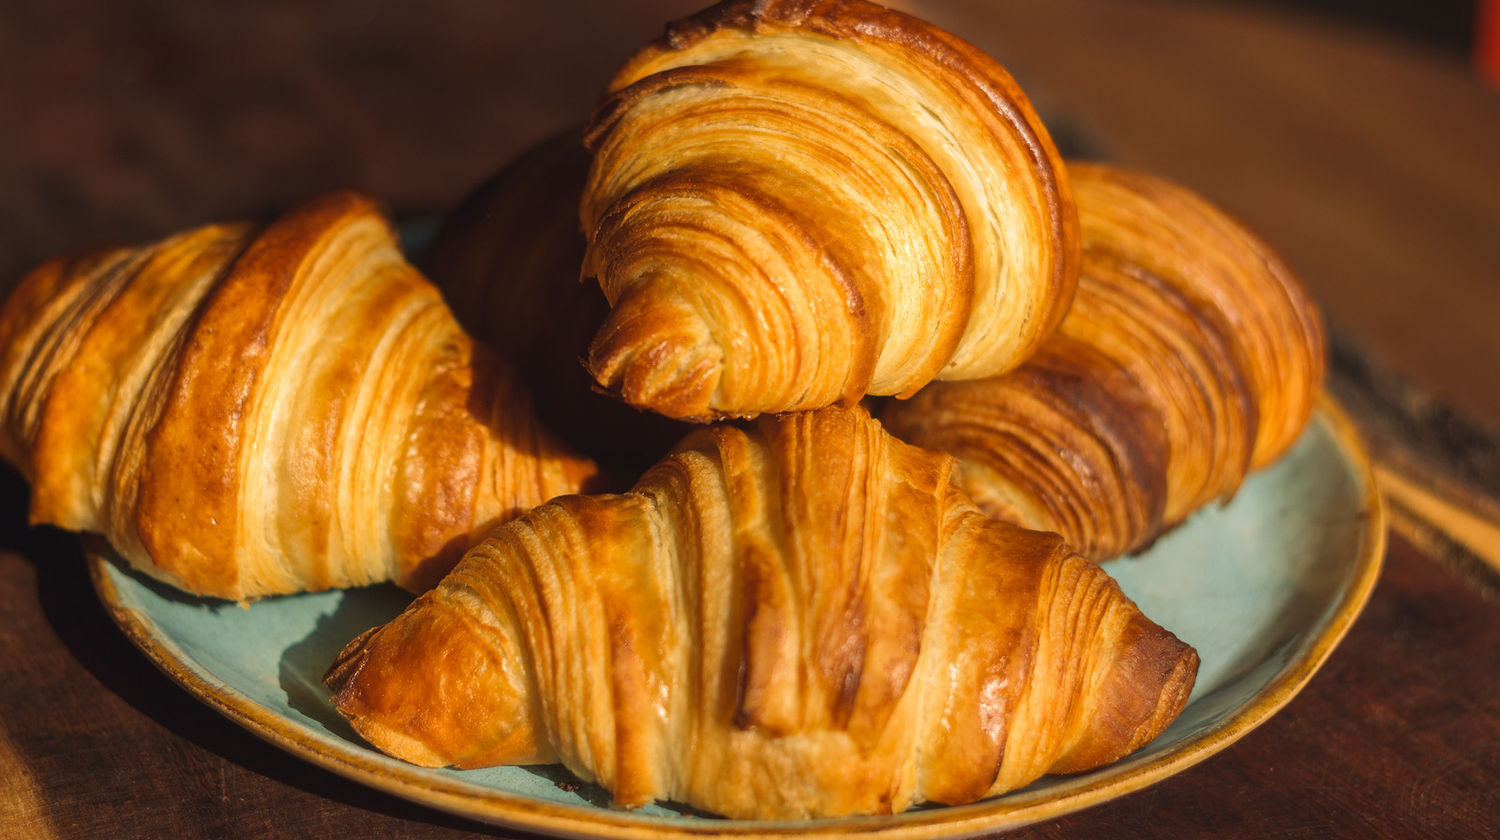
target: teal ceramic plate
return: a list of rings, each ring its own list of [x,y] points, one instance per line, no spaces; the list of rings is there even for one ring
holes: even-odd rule
[[[1332,651],[1366,601],[1378,574],[1384,535],[1379,503],[1366,457],[1343,414],[1326,402],[1290,454],[1251,478],[1228,506],[1202,511],[1141,556],[1114,561],[1106,567],[1149,616],[1198,648],[1202,662],[1192,699],[1178,720],[1155,741],[1125,760],[1082,776],[1045,778],[1022,790],[966,806],[920,808],[897,816],[790,823],[728,821],[655,805],[630,813],[609,808],[607,793],[589,786],[575,787],[561,768],[496,768],[466,771],[422,769],[388,758],[366,746],[330,707],[320,677],[337,651],[354,635],[399,613],[409,597],[390,587],[274,598],[249,607],[185,596],[142,577],[102,553],[91,557],[93,578],[102,600],[127,635],[165,672],[197,697],[254,733],[299,756],[380,790],[459,814],[517,828],[572,836],[651,837],[728,834],[753,837],[830,836],[878,830],[892,837],[950,837],[1014,827],[1102,802],[1177,773],[1231,744],[1287,703]]]

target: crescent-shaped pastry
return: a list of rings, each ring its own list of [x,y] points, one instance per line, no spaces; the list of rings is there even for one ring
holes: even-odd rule
[[[1153,176],[1098,165],[1074,164],[1070,170],[1084,237],[1083,265],[1075,302],[1059,329],[1027,364],[1009,375],[971,382],[934,384],[906,402],[891,402],[881,415],[893,434],[918,445],[941,449],[961,457],[961,483],[989,513],[1030,527],[1059,532],[1085,556],[1103,559],[1138,550],[1204,504],[1233,495],[1247,472],[1277,458],[1303,429],[1316,401],[1326,364],[1318,309],[1282,261],[1241,224],[1193,193]]]
[[[319,198],[263,227],[246,224],[210,225],[143,246],[55,260],[30,273],[0,309],[0,450],[31,481],[31,521],[103,534],[132,565],[192,593],[234,599],[393,580],[418,592],[433,585],[487,526],[560,494],[578,491],[594,471],[591,462],[567,452],[537,425],[525,393],[505,367],[465,336],[433,286],[403,259],[390,224],[375,203],[351,192]]]
[[[1080,772],[1118,759],[1156,737],[1187,703],[1199,660],[1193,650],[1144,616],[1104,571],[1071,552],[1056,535],[1025,530],[984,517],[951,481],[952,458],[897,442],[860,408],[835,408],[759,420],[747,430],[726,423],[695,432],[624,495],[561,497],[503,526],[398,618],[351,641],[329,672],[334,704],[363,736],[391,755],[430,767],[561,762],[579,776],[602,784],[626,808],[669,799],[732,817],[781,819],[898,812],[923,801],[962,803],[1023,786],[1043,774]]]
[[[1064,170],[1046,130],[1007,71],[971,45],[920,20],[858,0],[728,1],[670,26],[665,36],[630,59],[613,79],[585,137],[595,156],[580,209],[589,244],[585,273],[597,278],[612,308],[589,349],[589,367],[600,384],[632,404],[678,418],[701,419],[815,408],[872,394],[910,394],[933,379],[967,379],[999,374],[1019,364],[1056,325],[1073,295],[1078,261],[1077,221]]]

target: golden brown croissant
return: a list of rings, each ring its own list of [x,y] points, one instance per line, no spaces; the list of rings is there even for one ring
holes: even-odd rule
[[[971,382],[935,384],[908,401],[891,403],[881,415],[892,433],[915,444],[949,451],[962,459],[961,483],[988,513],[1034,528],[1057,531],[1086,556],[1102,559],[1137,550],[1201,506],[1234,493],[1248,470],[1268,464],[1290,445],[1308,419],[1317,398],[1325,365],[1320,319],[1313,303],[1279,258],[1244,227],[1199,197],[1157,178],[1098,165],[1077,164],[1070,168],[1084,237],[1083,266],[1074,305],[1058,330],[1028,363],[1009,375]]]
[[[264,227],[241,224],[205,226],[150,245],[49,262],[24,279],[0,314],[0,450],[32,481],[31,520],[103,534],[134,565],[190,592],[233,599],[390,580],[419,591],[434,584],[488,524],[580,487],[594,469],[587,460],[567,454],[538,427],[523,390],[461,331],[433,286],[404,261],[387,220],[370,199],[339,192],[314,201]]]
[[[683,424],[634,408],[599,392],[583,363],[590,341],[610,309],[596,283],[579,281],[585,245],[578,223],[578,203],[590,161],[577,130],[550,139],[529,150],[473,191],[445,218],[438,234],[421,259],[422,268],[442,292],[465,329],[513,362],[526,381],[544,425],[624,478],[618,488],[625,489],[688,432]]]
[[[997,374],[1016,366],[1056,325],[1072,296],[1078,261],[1077,221],[1065,175],[1050,138],[1012,77],[978,49],[917,19],[858,0],[728,1],[670,26],[664,37],[632,58],[614,77],[585,137],[595,155],[580,210],[589,248],[584,272],[597,278],[613,308],[590,348],[589,366],[599,383],[634,405],[688,419],[808,409],[876,394],[909,394],[933,379],[966,379]]]
[[[959,804],[1019,787],[1048,772],[1079,772],[1115,760],[1151,740],[1183,709],[1197,671],[1197,653],[1146,618],[1103,571],[1074,554],[1054,535],[1020,529],[983,516],[951,482],[952,457],[901,444],[860,408],[835,408],[760,420],[748,430],[725,424],[695,432],[624,495],[561,497],[501,527],[400,617],[351,641],[328,673],[334,704],[366,738],[387,753],[427,766],[562,762],[579,776],[602,784],[627,808],[666,798],[737,818],[780,818],[898,812],[924,800]]]

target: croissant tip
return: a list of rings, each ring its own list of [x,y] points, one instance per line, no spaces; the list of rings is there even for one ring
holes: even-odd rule
[[[684,318],[627,321],[617,329],[603,328],[590,351],[587,368],[602,388],[633,406],[648,409],[674,419],[690,421],[717,416],[713,405],[723,374],[723,350],[707,338],[706,331],[691,312],[684,312]]]
[[[1201,661],[1195,649],[1139,612],[1131,618],[1115,645],[1109,646],[1114,652],[1095,695],[1096,709],[1075,745],[1057,760],[1049,772],[1067,774],[1084,772],[1120,759],[1145,746],[1162,733],[1187,706]]]
[[[1194,648],[1179,640],[1179,642],[1186,650],[1185,654],[1179,659],[1177,667],[1168,684],[1172,689],[1171,701],[1163,705],[1162,709],[1166,716],[1167,724],[1161,725],[1163,729],[1185,709],[1196,683],[1196,678],[1201,662],[1200,656]]]
[[[381,628],[377,626],[365,631],[345,645],[322,677],[322,683],[337,695],[347,687],[358,673],[365,660],[364,652],[374,635]]]
[[[1151,713],[1140,722],[1130,748],[1134,749],[1152,739],[1170,724],[1185,706],[1194,684],[1200,659],[1195,649],[1142,614],[1137,613],[1122,642],[1120,654],[1112,670],[1123,692],[1134,686],[1151,705]]]

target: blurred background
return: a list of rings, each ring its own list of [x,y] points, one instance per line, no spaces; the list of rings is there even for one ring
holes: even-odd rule
[[[1481,8],[1486,0],[1216,0],[1236,3],[1250,7],[1260,6],[1288,12],[1318,15],[1345,21],[1354,26],[1380,30],[1401,38],[1446,52],[1461,61],[1469,60],[1476,46]]]
[[[370,191],[406,217],[435,216],[524,147],[585,118],[610,70],[671,19],[699,8],[703,0],[643,0],[629,3],[334,0],[191,3],[174,0],[3,0],[0,17],[0,282],[8,283],[45,257],[87,244],[145,240],[204,221],[271,214],[325,189],[348,186]],[[1284,253],[1324,303],[1336,325],[1396,372],[1414,377],[1463,408],[1500,425],[1500,388],[1478,388],[1470,371],[1500,367],[1493,337],[1500,329],[1500,99],[1497,63],[1495,0],[902,0],[899,4],[973,41],[1006,64],[1030,93],[1057,139],[1069,152],[1147,169],[1180,181],[1243,217]]]

